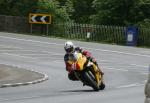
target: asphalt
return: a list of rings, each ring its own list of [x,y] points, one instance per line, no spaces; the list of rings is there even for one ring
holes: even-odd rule
[[[11,87],[25,85],[33,84],[38,83],[44,81],[48,79],[48,76],[45,74],[40,73],[35,71],[29,70],[26,69],[13,66],[6,65],[2,64],[0,64],[0,88],[5,87]]]

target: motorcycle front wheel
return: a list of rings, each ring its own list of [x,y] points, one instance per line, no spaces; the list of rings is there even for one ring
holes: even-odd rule
[[[84,80],[86,83],[94,89],[94,91],[99,91],[100,89],[100,88],[97,84],[95,77],[91,71],[85,71],[83,74]]]

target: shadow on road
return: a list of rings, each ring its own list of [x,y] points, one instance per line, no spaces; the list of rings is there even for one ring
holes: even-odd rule
[[[86,90],[71,90],[61,91],[64,92],[75,92],[73,93],[77,92],[75,93],[80,92],[98,92],[91,89],[89,90],[90,89]]]

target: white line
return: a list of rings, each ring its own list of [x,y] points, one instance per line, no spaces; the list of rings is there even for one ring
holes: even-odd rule
[[[150,55],[134,54],[133,53],[127,53],[128,52],[110,51],[110,50],[103,50],[103,49],[93,49],[93,48],[88,48],[88,49],[97,50],[97,51],[103,51],[103,52],[112,52],[113,53],[125,54],[125,55],[143,56],[143,57],[150,57]],[[37,43],[46,43],[46,44],[53,44],[53,45],[63,45],[64,44],[50,43],[50,42],[41,42],[41,41],[35,41],[36,40],[18,39],[19,38],[5,37],[5,36],[0,36],[1,38],[14,39],[14,40],[21,40],[21,41],[30,41],[30,42],[37,42]],[[128,71],[128,70],[115,69],[115,68],[107,68],[107,69],[120,70],[120,71]],[[148,66],[136,65],[136,64],[130,64],[135,66],[144,67],[144,68]],[[41,51],[46,53],[52,53],[52,52],[48,52],[48,51]],[[63,55],[63,54],[55,53],[56,55]],[[25,56],[20,56],[20,57],[25,57]],[[54,52],[53,52],[54,53]],[[26,57],[27,58],[27,57]]]
[[[10,51],[31,51],[29,50],[19,50],[21,49],[16,50],[12,50],[8,49],[9,50],[3,49],[0,50],[1,51],[7,51],[5,52]],[[35,52],[35,51],[34,50],[34,52]]]
[[[2,38],[10,39],[23,41],[33,42],[38,43],[43,43],[47,44],[60,45],[64,45],[62,44],[52,43],[48,42],[44,42],[32,40],[23,39],[15,38],[10,37],[0,36]]]
[[[148,75],[150,73],[140,73],[143,75]]]
[[[8,55],[22,58],[31,59],[35,61],[36,60],[40,60],[45,58],[45,59],[49,58],[50,59],[57,59],[54,57],[50,57],[52,56],[46,57],[33,57],[35,58],[32,57],[19,55],[15,54],[7,53],[3,53],[1,54]],[[34,61],[29,61],[28,59],[28,62],[32,62]]]
[[[94,50],[99,51],[108,52],[115,53],[128,55],[139,56],[146,57],[150,57],[150,55],[135,54],[126,52],[113,51],[111,50],[98,49],[94,49]],[[93,51],[93,48],[89,48],[87,49],[92,49]]]
[[[50,62],[60,63],[64,63],[64,61],[62,60],[55,60]]]
[[[127,71],[129,70],[123,69],[119,69],[107,67],[102,67],[105,69],[115,70],[122,71]]]
[[[36,60],[38,59],[30,57],[25,56],[21,56],[16,54],[6,53],[2,53],[5,55],[15,56],[23,58],[28,58]]]
[[[44,53],[47,53],[47,55],[60,55],[63,56],[64,54],[61,53],[49,52],[49,51],[40,51],[40,53],[37,53],[38,54],[44,55]],[[24,51],[27,52],[27,51],[30,51],[30,52],[37,52],[37,51],[33,51],[33,50],[23,50],[22,48],[21,50],[0,50],[0,51],[6,51],[7,52],[7,51]],[[34,54],[36,55],[35,53],[33,54],[34,55]],[[42,53],[43,53],[43,54]],[[26,54],[25,55],[26,55]],[[28,54],[27,54],[28,55]],[[30,55],[30,54],[29,55]],[[32,54],[31,55],[32,55]]]
[[[44,54],[38,53],[40,54],[36,53],[33,53],[35,54],[22,54],[20,55],[27,56],[50,56],[54,54]]]
[[[143,86],[145,84],[135,83],[133,84],[126,85],[115,87],[118,88],[127,88],[132,87]]]
[[[9,48],[17,49],[21,49],[23,48],[12,46],[4,45],[0,45],[0,47]]]
[[[148,66],[139,65],[135,64],[131,64],[129,65],[140,67],[144,68],[148,68]]]
[[[138,54],[134,53],[136,54],[126,52],[122,52],[109,50],[100,49],[88,48],[86,49],[90,49],[98,51],[108,52],[115,53],[128,55],[139,56],[146,57],[150,57],[150,55],[146,55]],[[61,46],[64,44],[52,43],[48,42],[44,42],[32,40],[23,39],[15,38],[10,37],[0,36],[2,38],[12,39],[17,40],[25,41],[38,43],[42,43],[56,45],[61,45]],[[85,48],[86,48],[86,47],[85,46]]]

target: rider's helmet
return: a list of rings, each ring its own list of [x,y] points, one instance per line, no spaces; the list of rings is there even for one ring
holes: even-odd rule
[[[74,48],[74,44],[70,41],[67,41],[64,46],[65,51],[68,53],[72,53],[73,52],[75,47]]]

